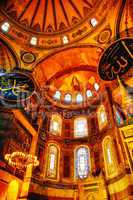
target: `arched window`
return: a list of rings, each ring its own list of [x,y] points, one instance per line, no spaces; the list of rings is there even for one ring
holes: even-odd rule
[[[10,24],[8,22],[4,22],[1,26],[2,31],[4,32],[8,32],[10,28]]]
[[[115,116],[115,120],[118,126],[122,126],[120,125],[124,124],[124,122],[126,119],[125,113],[124,112],[120,106],[120,104],[119,106],[116,102],[113,106],[113,108]]]
[[[33,45],[37,45],[37,38],[36,37],[32,37],[30,41],[30,44]]]
[[[117,111],[115,112],[116,116],[116,120],[118,125],[119,125],[123,124],[123,120],[119,112],[120,111]]]
[[[75,152],[75,170],[76,178],[78,178],[82,179],[87,178],[88,174],[90,170],[89,161],[89,156],[90,158],[88,147],[82,146],[78,148],[77,148]]]
[[[115,115],[115,119],[118,126],[122,124],[123,124],[124,120],[123,122],[123,117],[122,117],[120,112],[119,111],[114,104],[113,107]]]
[[[75,119],[74,122],[74,137],[77,137],[75,138],[79,137],[83,137],[88,136],[88,128],[87,119],[84,117],[79,117]]]
[[[63,44],[68,44],[69,42],[68,36],[64,35],[62,39],[63,39]]]
[[[91,90],[87,90],[86,93],[87,97],[89,98],[93,96],[93,95]]]
[[[62,120],[61,116],[57,114],[53,114],[51,118],[50,127],[50,132],[55,135],[61,135],[62,127]]]
[[[55,144],[50,144],[48,147],[48,151],[47,162],[46,177],[48,178],[57,179],[58,169],[59,152],[58,148]]]
[[[98,83],[94,83],[94,87],[96,91],[98,91],[100,86],[99,85]]]
[[[54,99],[56,100],[60,100],[61,98],[61,92],[60,91],[56,91],[54,95]]]
[[[104,160],[106,173],[107,177],[112,177],[116,175],[117,175],[118,171],[118,164],[117,157],[114,144],[112,138],[110,136],[106,136],[103,141],[103,146]]]
[[[72,97],[71,94],[65,94],[65,95],[64,99],[66,103],[70,103],[72,101]]]
[[[90,22],[93,27],[97,26],[98,22],[95,18],[92,18],[90,21]]]
[[[83,97],[79,92],[76,97],[76,103],[82,103],[83,101]]]
[[[102,130],[107,124],[107,115],[105,109],[106,108],[102,105],[101,105],[98,110],[97,113],[98,118],[99,130]]]

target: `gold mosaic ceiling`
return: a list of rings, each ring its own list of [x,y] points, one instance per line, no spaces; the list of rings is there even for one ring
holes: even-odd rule
[[[16,22],[24,28],[39,33],[52,33],[63,32],[71,29],[82,23],[91,16],[93,16],[96,10],[98,10],[105,2],[104,6],[107,6],[106,1],[94,0],[12,0],[8,1],[6,0],[2,9],[5,14],[11,19]]]

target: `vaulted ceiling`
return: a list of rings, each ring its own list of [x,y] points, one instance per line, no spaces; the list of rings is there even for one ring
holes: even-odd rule
[[[70,72],[79,71],[81,70],[81,65],[84,66],[82,70],[88,71],[92,72],[97,73],[97,67],[99,59],[100,56],[103,51],[103,49],[99,47],[91,45],[82,45],[84,46],[75,47],[66,49],[66,50],[56,52],[51,55],[40,60],[36,65],[33,71],[33,76],[36,81],[37,85],[43,87],[46,83],[50,82],[60,76],[61,73],[63,75]]]
[[[116,2],[115,0],[107,1],[109,0],[29,0],[2,0],[0,3],[0,25],[5,22],[9,22],[10,26],[8,33],[0,33],[3,38],[16,50],[20,63],[17,63],[16,54],[11,51],[10,55],[6,43],[2,43],[0,52],[5,58],[0,60],[2,68],[3,67],[11,66],[11,69],[18,67],[21,69],[29,69],[39,89],[46,85],[51,84],[57,87],[57,91],[61,89],[67,91],[71,90],[71,81],[75,73],[79,81],[82,79],[83,85],[87,84],[90,77],[95,76],[96,80],[100,82],[104,85],[104,81],[100,80],[98,73],[98,66],[100,58],[105,48],[119,36],[118,32],[124,37],[131,34],[132,21],[133,15],[131,11],[133,5],[131,0],[129,0],[127,4],[120,0]],[[30,42],[32,37],[36,37],[37,42],[34,46]],[[63,43],[63,36],[67,36],[68,40],[67,44]],[[115,81],[110,83],[111,87],[117,86]],[[95,19],[97,24],[92,24],[90,20]],[[122,14],[118,11],[121,9]],[[126,20],[128,16],[128,24]],[[5,59],[7,63],[3,63]]]
[[[15,0],[6,1],[3,10],[6,14],[9,17],[14,21],[15,21],[24,28],[29,29],[36,32],[49,33],[56,33],[62,31],[70,30],[78,24],[82,23],[94,13],[101,5],[102,4],[100,0],[52,0],[54,1],[48,0],[19,0],[21,1]]]

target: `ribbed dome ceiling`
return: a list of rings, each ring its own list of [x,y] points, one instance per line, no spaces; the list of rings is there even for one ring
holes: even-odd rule
[[[3,9],[7,16],[14,20],[18,23],[25,28],[36,32],[51,33],[57,33],[57,32],[69,30],[75,27],[77,24],[81,23],[93,14],[96,10],[101,4],[101,0],[19,0],[21,1],[15,0],[11,0],[9,1],[5,1]]]

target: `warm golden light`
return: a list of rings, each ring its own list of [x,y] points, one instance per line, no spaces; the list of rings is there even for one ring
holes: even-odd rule
[[[5,155],[5,159],[8,163],[9,165],[20,168],[25,168],[29,165],[38,166],[39,164],[39,160],[38,162],[37,157],[30,154],[26,154],[22,152],[14,152],[10,154],[7,154]]]
[[[14,180],[10,182],[8,188],[7,195],[6,199],[9,200],[17,200],[18,195],[19,185],[18,181]]]

